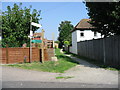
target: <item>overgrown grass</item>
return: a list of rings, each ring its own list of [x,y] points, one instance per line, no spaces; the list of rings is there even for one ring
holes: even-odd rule
[[[63,60],[76,64],[80,64],[78,62],[73,60],[69,57],[64,55],[64,53],[62,53],[61,54],[60,49],[56,49],[55,52],[56,52],[56,56],[59,60]]]
[[[76,57],[80,59],[84,60],[96,65],[96,66],[100,66],[98,67],[103,68],[107,70],[120,71],[120,69],[119,68],[115,68],[110,66],[104,65],[104,64],[93,59],[89,59],[89,58],[77,55],[72,53],[66,52],[64,50],[64,54],[68,54],[74,57]]]
[[[15,64],[8,65],[8,66],[21,68],[25,69],[34,70],[41,71],[50,72],[61,73],[65,73],[63,72],[77,65],[77,63],[75,62],[70,58],[66,56],[62,53],[60,53],[60,49],[56,49],[55,52],[58,59],[58,61],[57,62],[53,61],[45,61],[44,63],[36,62],[29,63]]]

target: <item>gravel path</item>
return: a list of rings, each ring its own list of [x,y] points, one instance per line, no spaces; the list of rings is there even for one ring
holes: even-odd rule
[[[86,83],[93,84],[114,84],[118,85],[118,71],[105,70],[105,69],[97,67],[99,66],[94,65],[82,60],[75,57],[69,56],[70,57],[74,60],[78,61],[80,64],[81,65],[78,65],[70,69],[63,74],[65,76],[69,76],[67,75],[75,77],[67,80],[65,81],[67,82],[71,81],[76,82]]]
[[[66,53],[66,57],[67,56],[80,63],[80,64],[70,69],[63,74],[61,75],[66,76],[72,76],[75,78],[68,79],[65,81],[63,82],[71,82],[69,81],[76,82],[84,83],[95,84],[113,84],[118,85],[118,71],[105,70],[104,68],[101,68],[84,60],[74,57],[70,56],[72,55],[67,55]],[[60,52],[63,53],[62,48]]]

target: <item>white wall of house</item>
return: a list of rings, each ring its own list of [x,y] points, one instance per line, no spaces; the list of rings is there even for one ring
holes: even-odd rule
[[[78,37],[78,42],[81,41],[89,40],[101,38],[101,34],[97,32],[96,31],[96,36],[95,33],[93,31],[89,30],[83,30],[85,31],[81,31],[77,32],[77,36],[78,34],[77,39]],[[83,36],[81,36],[81,33],[83,33]]]
[[[69,51],[73,51],[71,53],[77,54],[77,47],[78,37],[79,39],[78,33],[81,31],[77,30],[73,32],[72,33],[72,50]]]
[[[77,54],[77,42],[81,41],[90,40],[94,39],[101,38],[101,34],[100,33],[96,33],[96,36],[95,33],[90,30],[85,30],[83,31],[77,30],[73,32],[72,33],[72,48],[70,48],[70,52],[76,54]]]
[[[2,37],[0,35],[0,40],[2,40]]]

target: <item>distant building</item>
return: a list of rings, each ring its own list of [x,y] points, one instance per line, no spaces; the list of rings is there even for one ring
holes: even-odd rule
[[[47,40],[47,48],[53,48],[53,40]]]
[[[32,40],[41,40],[42,33],[34,33],[33,36]]]
[[[32,47],[36,47],[41,46],[42,40],[41,36],[42,38],[42,33],[34,33],[33,35],[32,42],[33,40]],[[49,40],[45,39],[44,40],[43,39],[45,48],[53,48],[53,40]]]
[[[77,54],[77,42],[88,40],[94,39],[101,38],[101,34],[97,32],[94,32],[95,27],[94,27],[89,23],[88,22],[92,19],[82,19],[74,28],[71,32],[72,32],[72,46],[70,51],[75,54]]]
[[[58,43],[54,43],[54,47],[57,48],[58,48],[59,43],[58,45]]]

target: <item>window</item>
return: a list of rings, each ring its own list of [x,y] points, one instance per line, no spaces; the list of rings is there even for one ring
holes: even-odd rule
[[[81,37],[84,37],[84,33],[82,31],[80,34]]]
[[[97,32],[94,32],[94,36],[97,36]]]

